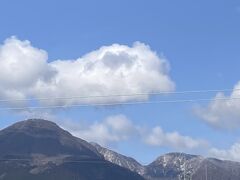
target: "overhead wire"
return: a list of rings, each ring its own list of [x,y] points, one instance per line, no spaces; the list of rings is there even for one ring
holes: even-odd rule
[[[139,93],[121,94],[117,94],[99,95],[94,95],[82,96],[56,97],[51,97],[33,98],[14,99],[0,99],[0,102],[26,101],[32,101],[36,100],[40,101],[57,100],[61,100],[76,99],[80,99],[99,98],[104,98],[119,97],[138,96],[154,95],[171,94],[184,94],[201,93],[220,92],[227,92],[236,91],[240,91],[240,89],[211,89],[207,90],[197,90],[179,91],[167,91],[153,92]]]
[[[101,106],[112,106],[123,105],[127,105],[146,104],[151,104],[170,103],[179,103],[190,102],[209,101],[214,101],[233,100],[240,100],[240,96],[238,97],[215,98],[213,99],[209,98],[193,99],[186,99],[172,100],[168,100],[150,101],[142,101],[124,102],[105,103],[98,103],[80,104],[62,105],[41,106],[34,106],[16,107],[4,107],[0,108],[0,110],[14,110],[35,109],[50,109],[65,108],[78,107]]]

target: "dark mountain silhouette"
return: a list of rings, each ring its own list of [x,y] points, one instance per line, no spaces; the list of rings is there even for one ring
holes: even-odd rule
[[[99,180],[113,180],[111,179],[121,180],[125,179],[130,180],[142,180],[143,178],[139,175],[127,169],[114,164],[105,160],[101,154],[90,144],[85,141],[75,137],[52,122],[38,119],[33,119],[20,122],[0,131],[0,180],[51,180]]]

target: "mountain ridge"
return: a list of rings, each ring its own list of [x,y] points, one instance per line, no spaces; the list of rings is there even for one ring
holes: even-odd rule
[[[137,171],[133,169],[133,171],[138,173],[142,176],[147,180],[184,180],[188,179],[193,180],[204,180],[208,175],[208,179],[215,180],[239,180],[240,174],[240,162],[231,161],[225,160],[221,160],[214,158],[204,157],[199,155],[195,155],[183,153],[175,152],[170,152],[172,153],[167,153],[157,157],[154,161],[147,165],[142,165],[141,171]],[[127,168],[124,163],[120,164],[120,163],[114,161],[114,157],[110,158],[106,158],[104,155],[104,151],[99,151],[105,158],[111,162],[115,163],[119,165],[122,165]],[[120,155],[124,157],[122,161],[126,160],[127,162],[132,162],[132,158],[126,159],[128,156]],[[109,150],[108,153],[111,152],[113,157],[116,152]],[[135,159],[133,162],[137,162]]]
[[[119,180],[125,179],[130,180],[144,180],[141,176],[133,172],[128,169],[124,168],[105,160],[101,154],[89,143],[79,138],[73,136],[68,132],[59,127],[58,125],[52,122],[40,119],[31,119],[16,123],[0,131],[0,180],[43,180],[41,179],[49,180],[55,179],[64,180],[74,179],[81,180],[110,180],[114,179]]]
[[[165,154],[158,157],[151,163],[147,165],[142,165],[137,161],[131,157],[125,156],[112,150],[106,148],[96,143],[89,143],[82,139],[75,137],[65,130],[59,127],[56,123],[40,119],[28,119],[14,124],[0,131],[0,179],[5,180],[39,180],[43,179],[48,180],[54,179],[65,180],[71,179],[84,180],[113,180],[126,180],[184,180],[188,179],[195,180],[203,180],[207,177],[212,180],[239,180],[240,174],[240,162],[220,160],[215,158],[206,158],[202,156],[175,152]]]

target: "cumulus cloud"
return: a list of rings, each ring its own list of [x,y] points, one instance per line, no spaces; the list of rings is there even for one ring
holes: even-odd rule
[[[29,41],[21,41],[13,37],[6,40],[3,45],[0,46],[0,97],[8,99],[20,99],[25,98],[32,95],[31,90],[38,82],[43,81],[47,82],[51,79],[55,72],[53,68],[47,64],[47,57],[48,59],[47,53],[43,50],[32,47]]]
[[[234,88],[232,93],[228,96],[227,96],[222,93],[218,93],[209,104],[207,107],[201,107],[195,108],[195,111],[198,116],[206,122],[212,126],[218,128],[232,130],[240,127],[240,98],[239,100],[240,94],[240,90],[239,92],[240,86],[240,81]]]
[[[102,121],[97,121],[91,124],[78,123],[71,121],[61,121],[59,122],[63,128],[69,131],[74,135],[80,138],[82,138],[92,142],[96,142],[103,145],[107,145],[124,141],[131,140],[135,138],[139,139],[142,142],[147,145],[154,146],[171,148],[176,150],[204,148],[208,146],[207,142],[202,140],[194,139],[188,136],[184,136],[177,132],[164,132],[159,125],[151,129],[145,128],[134,123],[125,116],[123,115],[114,115],[116,116],[111,116]]]
[[[132,47],[124,45],[115,44],[108,46],[104,46],[94,51],[88,53],[78,59],[66,60],[60,60],[48,61],[48,56],[46,51],[33,47],[29,41],[21,41],[15,37],[11,37],[4,42],[0,47],[0,97],[8,99],[19,99],[31,97],[35,98],[50,97],[102,96],[114,94],[148,93],[160,91],[174,91],[174,83],[169,76],[169,65],[166,59],[158,56],[155,52],[151,50],[149,46],[139,42],[134,43]],[[148,95],[144,96],[122,96],[106,98],[82,98],[62,99],[47,101],[48,104],[55,105],[67,105],[77,103],[83,103],[87,104],[92,103],[123,102],[134,100],[148,100]],[[41,101],[41,103],[46,103],[46,101]]]
[[[62,127],[70,131],[73,135],[91,142],[96,142],[102,145],[106,145],[123,141],[127,140],[137,134],[137,129],[132,122],[123,115],[114,115],[116,116],[111,116],[102,121],[97,121],[92,124],[90,124],[84,125],[84,123],[80,124],[72,121],[65,121],[59,122]]]
[[[161,127],[157,126],[158,127],[154,127],[150,133],[144,139],[146,143],[152,146],[157,146],[170,147],[176,149],[190,149],[206,147],[208,146],[208,143],[206,141],[198,139],[194,139],[188,136],[184,136],[180,134],[177,132],[164,132],[164,131]]]
[[[240,161],[240,143],[236,143],[234,144],[228,149],[222,149],[214,148],[210,149],[209,154],[209,155],[220,159],[236,161]]]

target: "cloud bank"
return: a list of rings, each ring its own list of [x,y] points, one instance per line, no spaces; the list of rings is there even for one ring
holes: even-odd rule
[[[49,61],[47,51],[33,47],[29,41],[21,41],[15,37],[11,37],[4,42],[0,47],[0,99],[19,99],[30,98],[67,97],[92,96],[105,96],[115,94],[123,94],[148,93],[162,91],[173,91],[175,86],[169,75],[169,65],[166,59],[160,57],[146,45],[144,43],[136,42],[131,47],[124,45],[115,44],[108,46],[104,46],[94,51],[88,53],[78,59]],[[148,95],[143,96],[133,96],[101,98],[85,98],[57,99],[39,102],[42,104],[55,105],[69,105],[79,103],[89,104],[96,103],[125,102],[135,100],[148,100]]]
[[[65,121],[59,122],[63,128],[68,130],[69,131],[74,135],[78,137],[86,140],[90,142],[96,142],[102,145],[107,145],[120,142],[125,141],[132,138],[134,136],[138,134],[137,129],[132,122],[123,115],[116,115],[114,116],[110,116],[105,119],[102,121],[95,121],[94,123],[90,124],[78,123],[71,121]]]
[[[210,155],[211,156],[222,159],[226,160],[239,161],[240,161],[240,143],[236,142],[238,143],[233,144],[229,149],[222,149],[214,148],[210,149],[209,153]]]
[[[107,146],[114,143],[131,140],[131,141],[135,138],[141,142],[151,147],[166,147],[171,148],[177,150],[205,148],[208,145],[206,141],[201,140],[182,135],[178,132],[164,132],[160,126],[157,126],[151,129],[145,128],[134,123],[125,116],[120,114],[121,115],[116,115],[108,117],[102,121],[95,121],[94,123],[85,125],[80,123],[78,123],[71,121],[63,121],[59,122],[63,128],[69,131],[74,135],[80,138],[85,139],[91,142],[96,142],[102,145]]]
[[[240,82],[235,85],[235,86],[232,93],[228,96],[224,95],[224,94],[219,92],[213,99],[209,104],[207,107],[199,107],[195,109],[196,114],[203,120],[207,123],[214,127],[224,129],[231,130],[236,129],[240,127]],[[216,100],[218,99],[225,99],[223,100]]]
[[[166,147],[171,147],[179,150],[180,149],[192,149],[206,147],[208,146],[208,143],[206,141],[198,139],[193,139],[193,138],[188,136],[184,136],[180,134],[177,131],[173,132],[164,132],[164,130],[159,126],[155,126],[151,131],[144,139],[145,139],[146,144],[153,146]]]

